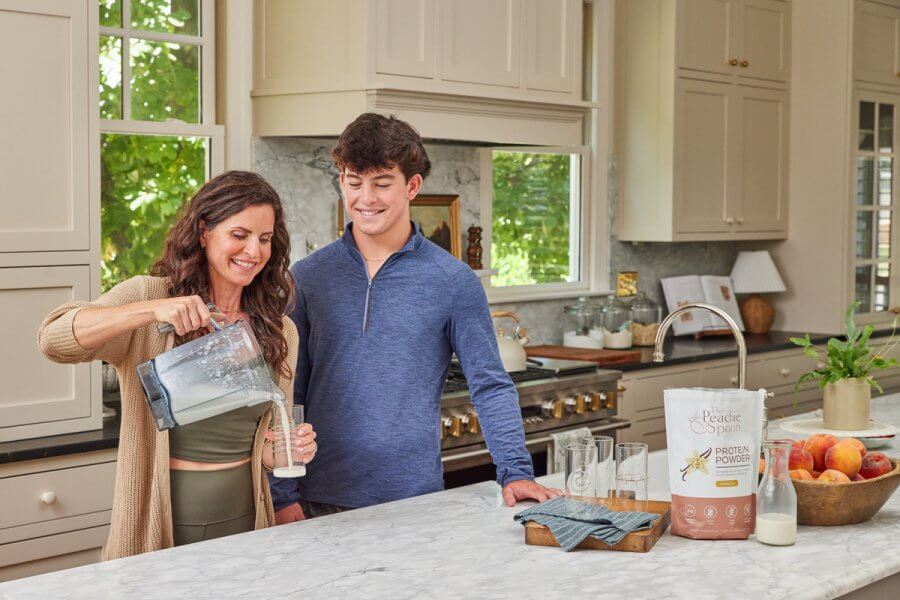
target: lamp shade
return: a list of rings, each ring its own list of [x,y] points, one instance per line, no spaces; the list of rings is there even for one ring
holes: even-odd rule
[[[759,293],[782,292],[786,291],[784,283],[768,251],[743,251],[739,253],[731,273],[735,293]]]

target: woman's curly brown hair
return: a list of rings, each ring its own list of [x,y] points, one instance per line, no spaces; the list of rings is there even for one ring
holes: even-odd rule
[[[294,285],[289,272],[290,260],[290,241],[286,226],[282,204],[276,191],[259,174],[243,171],[228,171],[210,180],[202,186],[183,208],[177,221],[166,238],[163,257],[151,267],[151,274],[169,278],[169,294],[173,297],[197,295],[209,302],[209,271],[205,252],[200,244],[201,222],[209,230],[224,220],[253,205],[270,205],[274,208],[275,220],[270,257],[262,270],[242,292],[241,301],[243,309],[250,318],[250,324],[259,343],[266,361],[285,377],[291,377],[294,365],[285,365],[289,347],[284,336],[282,316],[292,308],[294,300]],[[200,330],[176,337],[177,345],[200,337],[204,332]]]

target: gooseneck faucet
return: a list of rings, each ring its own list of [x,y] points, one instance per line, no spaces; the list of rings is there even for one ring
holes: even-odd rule
[[[695,309],[705,309],[715,314],[725,320],[736,340],[738,348],[738,389],[745,389],[746,358],[747,354],[745,338],[732,317],[722,309],[713,305],[705,303],[689,303],[681,306],[667,315],[660,325],[656,335],[654,352],[652,358],[654,362],[664,362],[663,342],[672,322],[682,314]]]

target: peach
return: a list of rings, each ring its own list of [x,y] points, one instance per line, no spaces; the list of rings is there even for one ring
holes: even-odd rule
[[[878,452],[868,453],[864,458],[862,458],[859,474],[866,479],[870,479],[881,476],[891,471],[893,467],[889,459],[882,453]]]
[[[840,471],[832,469],[828,469],[821,474],[816,481],[821,482],[847,483],[851,480],[847,475]]]
[[[821,476],[821,472],[819,471],[813,470],[811,473],[814,479],[819,479],[817,478]]]
[[[812,456],[814,461],[814,469],[818,471],[826,471],[825,459],[825,455],[828,450],[837,443],[837,438],[830,434],[815,434],[806,440],[804,447]]]
[[[805,440],[796,440],[792,442],[792,448],[803,448],[805,444]]]
[[[859,439],[853,438],[841,438],[838,443],[848,443],[853,445],[857,448],[860,453],[861,457],[866,455],[867,450],[864,444]]]
[[[858,473],[861,466],[862,459],[857,448],[852,444],[848,442],[839,442],[827,450],[825,457],[825,464],[827,469],[839,471],[843,473],[849,478]]]
[[[863,477],[858,473],[852,477],[851,478],[851,482],[864,481],[865,481],[865,478]]]
[[[814,466],[813,456],[808,451],[802,448],[795,447],[791,449],[789,460],[789,470],[804,470],[812,473]]]
[[[794,470],[790,470],[789,472],[791,479],[798,480],[807,480],[811,481],[814,479],[810,472],[804,469],[798,469]]]

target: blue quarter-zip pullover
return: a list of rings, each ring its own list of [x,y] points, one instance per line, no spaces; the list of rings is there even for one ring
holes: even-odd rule
[[[306,418],[317,431],[318,454],[303,479],[271,479],[276,510],[301,499],[349,507],[361,507],[442,490],[443,484],[440,456],[440,400],[453,352],[458,356],[490,451],[496,464],[498,484],[534,477],[531,459],[526,449],[517,392],[500,361],[496,340],[483,287],[471,269],[425,238],[416,225],[405,247],[388,258],[372,279],[352,236],[352,225],[348,225],[344,237],[295,264],[291,270],[297,289],[297,305],[291,316],[297,325],[300,341],[294,401],[306,407]]]

